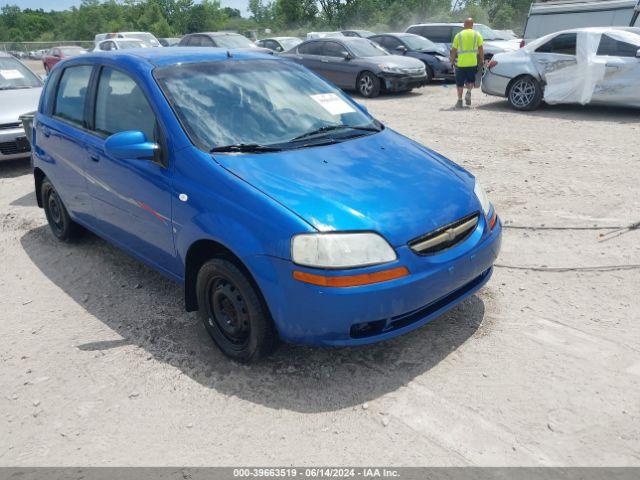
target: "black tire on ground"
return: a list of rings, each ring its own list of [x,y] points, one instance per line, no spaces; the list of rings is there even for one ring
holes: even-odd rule
[[[381,83],[379,78],[371,72],[366,71],[361,73],[358,77],[357,82],[357,88],[359,93],[363,96],[367,98],[371,98],[376,97],[380,94],[381,87]]]
[[[426,76],[426,83],[430,83],[433,81],[434,77],[434,72],[432,68],[428,65],[425,64]]]
[[[214,258],[204,264],[198,273],[196,286],[199,310],[199,315],[212,339],[224,354],[240,363],[253,363],[271,353],[277,344],[277,334],[267,308],[260,294],[245,273],[232,262],[224,258]]]
[[[70,217],[67,210],[55,189],[49,180],[45,178],[42,183],[41,188],[41,196],[46,217],[53,235],[59,240],[64,241],[71,241],[77,238],[82,232],[82,227],[73,221]]]
[[[543,97],[543,90],[538,80],[528,75],[523,75],[513,80],[508,87],[507,98],[510,104],[515,110],[524,111],[529,111],[537,109],[540,105]]]

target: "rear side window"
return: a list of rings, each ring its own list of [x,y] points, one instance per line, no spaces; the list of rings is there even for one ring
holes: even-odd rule
[[[640,48],[640,46],[617,40],[605,34],[602,34],[597,53],[598,56],[636,57],[637,52]]]
[[[95,130],[104,135],[108,135],[131,130],[138,130],[144,133],[148,141],[155,141],[156,118],[146,98],[134,80],[120,71],[109,68],[103,68],[99,80],[96,98],[95,113]]]
[[[536,52],[541,53],[552,53],[576,56],[576,49],[577,33],[565,33],[567,34],[562,34],[555,37],[536,49]]]
[[[84,118],[85,102],[92,70],[92,66],[75,66],[65,68],[59,83],[58,87],[53,115],[74,124],[84,127],[86,123]]]

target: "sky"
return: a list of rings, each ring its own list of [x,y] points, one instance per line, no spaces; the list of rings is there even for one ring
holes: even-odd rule
[[[47,10],[63,10],[75,5],[81,4],[80,0],[0,0],[0,7],[6,5],[6,4],[17,5],[22,8],[41,8]],[[223,7],[229,6],[234,8],[238,8],[245,17],[247,13],[248,0],[221,0],[220,2]]]

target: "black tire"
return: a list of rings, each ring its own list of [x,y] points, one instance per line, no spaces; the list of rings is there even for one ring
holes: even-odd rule
[[[67,242],[76,239],[82,232],[82,228],[70,218],[67,210],[55,189],[49,179],[45,178],[42,183],[41,188],[41,196],[46,217],[53,235],[59,240]]]
[[[380,93],[381,87],[381,83],[379,78],[371,72],[366,71],[361,73],[358,77],[357,82],[357,90],[363,97],[368,98],[372,98],[377,97]]]
[[[234,360],[243,363],[253,363],[271,353],[277,344],[277,335],[265,303],[247,275],[231,261],[223,258],[214,258],[203,265],[198,273],[196,287],[200,317],[213,340],[223,353]]]
[[[425,64],[426,76],[426,83],[428,84],[432,82],[434,78],[434,72],[432,68],[429,65]]]
[[[515,78],[510,84],[507,93],[507,98],[512,108],[519,111],[529,111],[537,109],[540,105],[542,101],[543,95],[542,87],[539,81],[529,75],[526,75]]]

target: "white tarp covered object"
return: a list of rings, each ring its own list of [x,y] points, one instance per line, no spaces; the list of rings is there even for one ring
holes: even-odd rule
[[[590,28],[577,30],[576,59],[568,55],[554,55],[555,58],[539,59],[534,63],[545,83],[544,96],[545,102],[550,104],[563,103],[574,103],[585,104],[596,101],[640,107],[640,59],[633,57],[626,57],[597,55],[602,36],[606,35],[612,39],[636,46],[640,50],[640,35],[627,31],[608,28]],[[530,47],[536,48],[545,43],[543,38]]]

